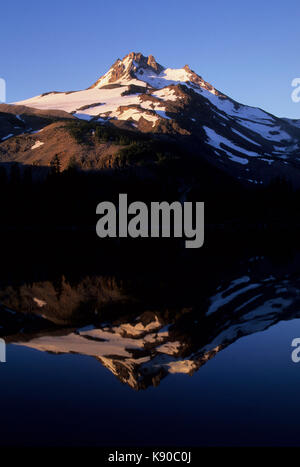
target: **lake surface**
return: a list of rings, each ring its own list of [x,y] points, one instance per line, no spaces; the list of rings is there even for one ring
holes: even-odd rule
[[[247,255],[237,261],[222,261],[219,268],[199,268],[198,275],[192,270],[180,269],[180,274],[157,270],[152,281],[143,273],[127,276],[110,274],[84,274],[74,279],[63,274],[54,279],[50,273],[16,281],[2,277],[0,293],[0,331],[7,344],[7,363],[0,363],[0,381],[1,445],[68,445],[95,446],[148,445],[165,446],[300,445],[300,408],[298,392],[300,380],[300,365],[292,361],[292,340],[300,336],[300,281],[298,273],[299,255],[295,251],[292,256],[276,262],[274,258]]]

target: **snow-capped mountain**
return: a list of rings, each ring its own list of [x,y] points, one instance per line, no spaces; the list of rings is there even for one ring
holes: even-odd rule
[[[164,103],[173,102],[177,100],[176,90],[176,86],[182,84],[196,91],[206,90],[214,95],[222,96],[216,89],[191,70],[187,65],[181,69],[165,68],[156,62],[153,56],[145,57],[140,53],[131,53],[122,60],[118,59],[114,65],[88,89],[75,92],[51,92],[16,103],[38,109],[51,109],[62,110],[72,113],[79,118],[89,119],[94,118],[116,118],[122,120],[128,120],[139,121],[141,117],[151,122],[152,126],[161,118],[171,118],[164,114],[166,108]],[[129,107],[128,110],[122,107]]]
[[[119,121],[129,129],[155,135],[167,135],[171,138],[182,138],[185,150],[192,146],[192,151],[237,178],[250,183],[259,184],[281,175],[291,179],[295,183],[299,185],[300,155],[300,129],[299,120],[293,120],[276,117],[260,109],[240,104],[216,89],[186,65],[179,69],[166,68],[158,63],[152,55],[147,57],[139,53],[132,52],[122,59],[118,59],[109,70],[87,89],[81,91],[61,92],[51,92],[22,101],[15,104],[24,106],[41,111],[63,111],[74,117],[98,124],[115,124]],[[12,131],[2,137],[2,142],[6,142],[16,133]],[[32,146],[37,150],[34,140]]]

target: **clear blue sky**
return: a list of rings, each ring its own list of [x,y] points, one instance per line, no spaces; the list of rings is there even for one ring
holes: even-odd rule
[[[291,81],[300,76],[300,0],[252,0],[248,2],[232,0],[211,0],[207,2],[199,0],[151,0],[147,1],[55,0],[46,1],[36,0],[1,1],[0,55],[0,76],[7,80],[7,101],[12,102],[53,90],[75,90],[87,87],[106,71],[117,58],[121,58],[131,51],[141,52],[145,55],[152,53],[160,63],[169,67],[181,67],[187,64],[221,91],[241,102],[255,106],[259,106],[276,115],[300,119],[300,103],[296,104],[291,99]]]

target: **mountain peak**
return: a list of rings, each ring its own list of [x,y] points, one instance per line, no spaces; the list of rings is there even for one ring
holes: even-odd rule
[[[131,52],[125,56],[122,60],[118,59],[112,66],[107,73],[98,79],[90,88],[100,87],[111,84],[115,83],[121,80],[127,81],[132,79],[136,79],[136,73],[143,74],[143,70],[151,71],[157,74],[161,73],[165,68],[157,62],[153,55],[145,56],[139,52]]]
[[[131,52],[122,59],[118,58],[116,62],[112,65],[108,72],[99,78],[90,88],[114,87],[118,85],[135,85],[141,87],[150,87],[159,89],[166,86],[174,84],[186,84],[196,90],[205,89],[218,96],[225,97],[220,93],[209,83],[204,80],[201,76],[196,73],[187,65],[179,69],[167,68],[158,63],[153,55],[146,56],[139,52]]]
[[[158,63],[153,55],[145,56],[144,55],[140,53],[136,53],[132,52],[132,53],[128,55],[140,66],[146,68],[150,68],[159,73],[165,68]]]
[[[145,56],[140,52],[132,52],[127,55],[121,60],[119,61],[127,65],[132,63],[134,67],[139,68],[150,68],[156,72],[159,73],[165,68],[158,63],[153,55]]]

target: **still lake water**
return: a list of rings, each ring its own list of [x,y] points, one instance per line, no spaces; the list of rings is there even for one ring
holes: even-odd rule
[[[300,365],[294,364],[290,359],[292,338],[300,334],[300,319],[278,324],[269,330],[242,339],[218,354],[191,377],[186,375],[172,375],[161,382],[159,386],[136,392],[116,379],[114,375],[93,358],[74,355],[57,356],[12,345],[7,348],[7,364],[1,366],[1,426],[1,444],[15,444],[17,438],[21,444],[38,445],[146,445],[298,445],[300,437],[299,419],[300,415],[299,393],[300,375]]]
[[[135,279],[125,280],[111,276],[90,275],[73,282],[64,277],[59,281],[44,279],[2,285],[0,296],[2,336],[7,343],[7,362],[0,365],[0,381],[1,445],[71,445],[92,446],[151,445],[160,446],[300,445],[300,406],[299,399],[300,365],[292,362],[292,340],[300,335],[300,280],[297,272],[298,256],[279,267],[263,257],[250,257],[237,267],[233,267],[213,282],[211,278],[201,287],[188,280],[179,294],[173,281],[170,289],[160,279],[147,290],[140,290]]]

